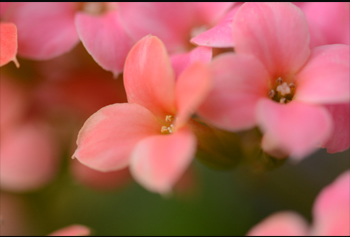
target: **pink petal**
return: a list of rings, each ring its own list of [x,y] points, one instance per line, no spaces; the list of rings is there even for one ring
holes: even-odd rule
[[[1,133],[1,141],[0,158],[1,162],[0,171],[0,183],[2,189],[18,192],[28,191],[38,189],[45,185],[53,179],[57,172],[58,165],[57,148],[49,132],[41,125],[37,125],[33,123],[29,123],[12,129]]]
[[[295,101],[293,101],[287,104],[281,104],[268,99],[262,99],[257,106],[257,121],[260,127],[269,138],[270,143],[268,147],[273,148],[280,149],[290,154],[294,158],[300,159],[308,155],[313,151],[322,143],[327,140],[332,130],[332,123],[331,118],[327,111],[322,106],[316,106]]]
[[[311,34],[310,43],[312,47],[318,46],[326,44],[350,44],[350,9],[349,2],[307,2],[302,5],[301,8],[305,14],[307,19]]]
[[[187,53],[183,53],[177,54],[171,56],[171,60],[172,66],[175,72],[176,78],[177,79],[180,74],[189,66],[193,63],[198,61],[199,62],[208,63],[211,61],[212,55],[212,49],[209,47],[197,47]]]
[[[189,67],[180,75],[176,85],[176,94],[177,116],[175,122],[175,128],[180,127],[184,125],[188,120],[192,114],[194,114],[199,105],[202,103],[211,88],[211,76],[208,69],[204,64],[200,63],[195,63]]]
[[[197,45],[215,47],[225,48],[226,47],[233,47],[234,45],[232,34],[232,22],[235,15],[241,4],[239,4],[229,11],[221,21],[212,28],[200,34],[193,38],[192,38],[190,42]]]
[[[233,37],[235,44],[235,51],[238,53],[245,53],[254,55],[264,64],[272,76],[276,77],[283,76],[287,77],[297,72],[304,64],[310,55],[309,42],[309,33],[307,23],[301,10],[297,7],[290,3],[245,3],[237,12],[233,22]]]
[[[260,223],[253,227],[247,234],[249,236],[304,236],[308,234],[308,229],[306,221],[299,215],[293,212],[280,212],[275,214],[274,214],[265,219]]]
[[[219,20],[220,18],[224,16],[227,11],[236,3],[232,2],[192,2],[195,6],[198,16],[198,17],[202,23],[203,22],[207,24],[212,24]]]
[[[99,65],[106,70],[112,71],[115,77],[123,71],[124,64],[126,57],[134,42],[126,33],[120,22],[118,11],[111,11],[101,16],[95,16],[83,13],[76,13],[75,22],[79,36],[85,47]]]
[[[132,155],[130,168],[133,176],[143,186],[151,191],[162,193],[166,193],[170,192],[173,186],[190,164],[193,158],[196,148],[196,141],[195,137],[189,129],[185,127],[169,135],[164,135],[154,136],[144,139],[137,145]]]
[[[142,105],[161,118],[175,113],[175,77],[174,72],[171,66],[170,60],[163,44],[157,37],[151,36],[146,36],[135,45],[131,50],[126,60],[124,74],[124,83],[129,103],[136,103]]]
[[[334,182],[322,190],[322,191],[318,196],[313,208],[314,226],[313,230],[312,235],[333,236],[350,236],[350,188],[350,171],[348,170],[337,178]]]
[[[50,2],[46,3],[38,2],[35,3],[28,2],[24,3],[19,3],[11,4],[8,8],[9,13],[6,16],[6,20],[16,24],[18,32],[18,54],[24,57],[39,60],[46,60],[58,56],[71,50],[79,41],[79,39],[74,24],[74,16],[76,7],[73,3],[63,2]]]
[[[5,23],[1,22],[0,25],[0,33],[1,31],[0,44],[1,51],[0,58],[0,66],[2,66],[6,64],[11,61],[15,61],[14,62],[18,68],[19,64],[16,58],[17,50],[17,30],[16,26],[12,23]]]
[[[74,177],[78,182],[91,188],[104,191],[113,190],[120,188],[128,183],[131,179],[130,173],[128,168],[123,168],[125,169],[115,171],[107,172],[101,172],[90,168],[86,166],[75,160],[73,160],[71,165],[72,173]]]
[[[0,2],[0,17],[2,20],[4,16],[8,11],[8,7],[10,6],[11,2]]]
[[[259,61],[252,57],[247,55],[225,54],[214,59],[210,66],[213,79],[213,88],[203,103],[198,110],[198,114],[214,125],[224,129],[237,130],[252,128],[255,124],[255,107],[257,102],[260,98],[268,95],[268,80],[269,76],[264,67]]]
[[[327,149],[328,153],[333,153],[340,152],[344,151],[348,149],[350,145],[350,104],[346,103],[347,104],[334,104],[325,106],[330,114],[332,115],[333,121],[333,131],[329,139],[321,146]]]
[[[91,116],[85,123],[79,133],[77,140],[78,147],[73,156],[77,158],[82,163],[91,168],[101,171],[111,171],[120,169],[126,167],[129,163],[129,159],[132,151],[138,142],[146,137],[160,133],[161,127],[152,113],[140,105],[123,103],[124,104],[115,104],[104,107]]]
[[[197,22],[196,15],[195,16],[196,7],[194,3],[187,2],[124,2],[119,4],[119,8],[123,24],[130,34],[133,35],[135,40],[138,40],[147,35],[150,34],[154,35],[160,38],[164,43],[169,52],[177,52],[185,50],[188,46],[189,37],[192,27],[196,26]]]
[[[90,235],[91,232],[90,229],[85,226],[81,225],[73,225],[57,230],[47,236],[86,236]]]
[[[349,87],[350,89],[350,49],[349,45],[327,45],[314,48],[310,58],[300,72],[296,76],[295,80],[297,84],[297,88],[294,99],[314,103],[338,103],[349,102],[350,98]]]

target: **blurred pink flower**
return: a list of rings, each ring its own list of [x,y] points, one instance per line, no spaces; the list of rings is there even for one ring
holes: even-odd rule
[[[17,30],[16,26],[12,23],[8,23],[0,22],[0,30],[1,34],[0,41],[0,47],[1,51],[0,58],[0,66],[2,66],[6,64],[11,61],[15,63],[18,68],[19,64],[16,58],[17,50]]]
[[[304,13],[306,17],[310,32],[310,48],[327,44],[350,44],[350,2],[299,2],[295,3]]]
[[[198,106],[209,90],[209,77],[206,67],[200,63],[194,63],[183,71],[175,83],[175,75],[165,48],[161,41],[155,36],[146,36],[132,48],[127,58],[124,73],[124,83],[129,103],[115,104],[102,108],[88,119],[79,133],[77,141],[78,147],[73,156],[85,165],[100,171],[109,171],[121,169],[129,165],[133,176],[136,180],[149,190],[161,193],[168,193],[172,187],[189,165],[195,153],[196,139],[187,124],[190,116]]]
[[[284,157],[289,154],[293,157],[299,159],[311,153],[315,148],[328,140],[332,131],[333,125],[331,116],[322,104],[346,103],[350,100],[349,85],[350,50],[348,45],[327,45],[314,48],[310,53],[308,27],[301,9],[289,3],[245,3],[237,12],[233,22],[233,34],[235,42],[235,54],[226,54],[218,56],[211,64],[211,70],[214,77],[214,84],[213,89],[198,111],[201,116],[221,128],[234,131],[248,129],[258,125],[264,133],[262,141],[262,148],[268,153],[277,157]]]
[[[0,110],[1,110],[0,117],[1,124],[0,129],[1,142],[0,145],[0,183],[2,189],[19,192],[34,190],[39,188],[51,181],[57,172],[58,168],[57,152],[57,148],[53,139],[52,135],[44,123],[34,119],[27,119],[23,118],[27,115],[27,109],[26,97],[23,92],[14,84],[9,82],[5,75],[1,75],[0,98],[1,103]]]
[[[64,2],[28,3],[12,3],[7,5],[1,16],[4,20],[14,22],[18,29],[18,52],[21,56],[39,60],[46,60],[60,55],[69,51],[81,40],[87,50],[101,67],[112,72],[116,76],[123,71],[125,59],[132,46],[140,39],[149,34],[157,35],[165,44],[170,53],[176,53],[188,51],[190,47],[189,41],[192,33],[203,27],[212,26],[234,3],[227,2],[209,3],[205,2],[199,3],[170,2],[166,3],[153,2],[95,3],[74,3]]]
[[[57,230],[47,236],[87,236],[91,234],[91,233],[90,229],[85,226],[81,225],[73,225]]]
[[[316,199],[313,208],[313,223],[310,228],[304,219],[304,218],[296,213],[290,211],[280,212],[272,215],[255,226],[249,231],[247,235],[254,236],[303,236],[307,235],[316,236],[350,236],[350,170],[341,175],[331,184],[322,190]]]

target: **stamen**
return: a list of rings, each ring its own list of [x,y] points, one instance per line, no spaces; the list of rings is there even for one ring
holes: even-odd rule
[[[288,86],[286,82],[285,82],[281,85],[277,86],[276,91],[280,92],[282,96],[286,95],[290,93],[291,93],[290,87]]]
[[[280,101],[280,103],[285,103],[286,98],[281,98]]]
[[[162,126],[161,129],[161,133],[165,133],[168,132],[168,127],[164,126]]]
[[[289,86],[291,89],[295,88],[295,85],[292,81],[289,85]]]
[[[167,122],[171,122],[173,120],[173,116],[171,115],[166,115],[165,120]]]
[[[277,82],[280,86],[281,85],[283,81],[281,77],[280,77],[276,80],[276,84]]]
[[[271,89],[268,94],[269,99],[270,98],[273,98],[275,95],[275,91]]]

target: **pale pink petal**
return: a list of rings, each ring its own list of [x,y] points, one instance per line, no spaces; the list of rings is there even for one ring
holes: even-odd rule
[[[185,127],[169,135],[165,135],[153,136],[145,139],[140,142],[137,145],[132,155],[130,168],[133,176],[143,186],[151,191],[162,193],[166,193],[170,192],[173,186],[190,164],[194,156],[196,148],[196,141],[195,137],[189,129]]]
[[[211,88],[211,76],[208,67],[201,63],[195,63],[189,67],[180,75],[175,88],[177,111],[177,115],[175,123],[175,128],[181,127],[185,124],[192,114],[194,114],[199,105],[200,105],[208,94]]]
[[[300,72],[296,75],[295,80],[297,87],[294,99],[314,103],[342,103],[349,102],[350,98],[350,45],[325,45],[313,49],[310,58]]]
[[[318,196],[313,208],[313,230],[312,235],[333,236],[349,236],[350,234],[350,176],[350,171],[347,171],[341,175],[331,184],[322,190],[322,191]]]
[[[349,2],[307,2],[300,6],[304,13],[305,13],[310,30],[311,37],[310,42],[311,47],[319,46],[325,44],[350,44],[350,6]]]
[[[18,34],[18,54],[24,57],[39,60],[44,60],[53,58],[69,51],[79,42],[78,34],[77,34],[74,23],[74,16],[76,7],[73,3],[65,2],[49,2],[45,3],[41,2],[24,2],[20,3],[15,3],[10,5],[5,20],[12,22],[17,26]]]
[[[157,36],[163,41],[169,52],[177,52],[185,50],[188,47],[191,29],[198,23],[195,14],[196,8],[195,4],[188,2],[123,2],[118,4],[122,20],[126,30],[133,36],[136,41],[149,34]]]
[[[340,152],[344,151],[349,148],[350,142],[350,103],[344,104],[334,104],[325,106],[330,114],[332,115],[333,121],[333,129],[332,133],[330,137],[321,147],[327,148],[328,153],[333,153]]]
[[[57,172],[58,166],[58,152],[51,134],[43,126],[32,123],[28,123],[5,133],[1,133],[1,141],[0,158],[1,162],[0,171],[0,183],[2,189],[18,192],[28,191],[38,189],[45,185],[53,179]]]
[[[292,158],[300,159],[308,155],[312,152],[325,141],[327,140],[332,130],[332,122],[329,113],[321,106],[306,104],[296,101],[292,101],[287,104],[281,104],[266,98],[259,101],[256,112],[258,124],[263,131],[263,132],[268,134],[271,143],[268,147],[274,147],[290,154]]]
[[[236,3],[232,2],[194,2],[195,7],[200,21],[206,24],[213,24],[226,14],[225,13]]]
[[[304,64],[310,55],[309,42],[309,33],[307,23],[301,10],[297,7],[290,3],[245,3],[237,12],[233,22],[233,37],[235,44],[235,52],[242,53],[253,54],[264,64],[271,75],[277,78],[281,76],[287,77],[297,72]]]
[[[175,72],[176,78],[177,81],[178,77],[183,71],[185,69],[193,63],[198,61],[199,62],[208,63],[211,61],[212,55],[212,49],[209,47],[197,47],[187,53],[183,53],[177,54],[171,56],[171,60],[172,66]]]
[[[289,212],[285,211],[286,212],[281,212],[273,214],[252,228],[247,234],[249,236],[304,236],[308,234],[308,229],[306,221],[298,214],[293,212]]]
[[[75,160],[72,160],[71,167],[72,173],[75,179],[80,183],[94,189],[106,191],[115,189],[120,188],[128,183],[131,179],[128,167],[120,170],[107,172],[101,172],[90,168],[86,166]]]
[[[175,110],[175,77],[174,72],[171,66],[170,60],[166,50],[162,42],[157,37],[151,36],[146,36],[135,45],[131,50],[126,60],[124,74],[124,83],[129,103],[136,103],[145,107],[158,116],[162,118],[166,115],[174,114]]]
[[[90,229],[85,226],[81,225],[73,225],[57,230],[47,236],[87,236],[91,234],[91,233]]]
[[[224,129],[233,130],[233,131],[251,128],[255,125],[255,106],[259,99],[268,95],[268,80],[269,76],[264,67],[258,60],[250,56],[233,54],[229,53],[215,58],[210,66],[213,79],[212,86],[213,88],[203,103],[198,110],[199,115],[207,120],[214,125]]]
[[[85,123],[79,133],[77,140],[78,147],[73,156],[81,162],[91,168],[101,171],[108,171],[117,170],[126,167],[129,163],[129,159],[132,151],[138,142],[146,137],[160,133],[161,127],[152,113],[140,105],[123,103],[124,104],[115,104],[104,107],[91,116]]]
[[[237,4],[234,8],[229,11],[222,20],[212,28],[192,38],[190,42],[197,45],[215,47],[225,48],[226,47],[233,47],[234,43],[232,33],[232,22],[235,15],[241,4]]]
[[[0,25],[0,31],[1,35],[0,40],[0,46],[1,50],[0,59],[0,66],[2,66],[6,64],[11,61],[14,61],[17,67],[19,67],[19,64],[16,58],[17,50],[17,30],[16,26],[12,23],[5,23],[1,22]]]
[[[111,71],[116,76],[123,71],[124,64],[126,57],[134,42],[126,33],[120,22],[118,11],[110,11],[103,15],[99,16],[95,16],[83,13],[76,13],[75,22],[79,36],[85,47],[99,65],[106,70]]]

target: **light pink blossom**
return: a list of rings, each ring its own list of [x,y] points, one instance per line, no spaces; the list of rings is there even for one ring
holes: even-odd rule
[[[307,235],[316,236],[350,236],[350,171],[347,171],[338,177],[334,182],[323,189],[317,197],[313,207],[313,222],[311,226],[308,225],[303,217],[296,213],[291,211],[280,212],[272,215],[255,226],[249,231],[247,235],[254,236],[303,236]]]
[[[9,82],[5,75],[1,75],[0,98],[1,103],[0,110],[0,134],[1,138],[0,149],[0,183],[2,189],[18,192],[28,191],[40,188],[53,179],[57,172],[58,167],[57,156],[57,147],[50,131],[45,124],[35,119],[25,119],[27,106],[26,97],[17,85]]]
[[[192,64],[181,73],[177,81],[164,45],[156,36],[146,36],[132,48],[127,58],[124,71],[124,83],[129,103],[109,105],[101,109],[88,119],[79,133],[77,141],[78,147],[73,156],[85,165],[100,171],[107,171],[118,170],[130,165],[132,176],[141,184],[149,190],[161,193],[168,193],[172,187],[189,165],[194,155],[196,148],[196,139],[188,125],[190,116],[198,106],[209,90],[209,77],[206,67],[199,62]]]
[[[20,56],[41,60],[46,60],[60,55],[69,51],[81,40],[87,50],[98,64],[104,69],[112,72],[116,76],[123,71],[125,59],[132,46],[143,37],[149,34],[157,35],[165,44],[170,53],[177,53],[189,51],[192,46],[189,42],[192,33],[203,27],[211,26],[223,16],[233,4],[229,2],[209,3],[204,2],[200,3],[177,3],[173,2],[163,3],[156,2],[104,3],[40,3],[28,3],[12,3],[7,5],[1,16],[7,21],[15,22],[18,29],[18,52]]]
[[[234,131],[248,129],[258,125],[263,132],[262,147],[266,152],[277,157],[282,157],[289,154],[295,158],[301,158],[311,153],[315,148],[328,140],[333,128],[332,118],[322,104],[346,103],[350,100],[349,85],[349,59],[350,51],[348,45],[325,45],[310,50],[308,26],[301,10],[292,4],[288,3],[245,3],[237,12],[233,22],[233,37],[235,41],[235,54],[228,53],[217,57],[211,64],[211,70],[214,77],[214,84],[213,89],[207,99],[199,109],[199,114],[218,127]]]

